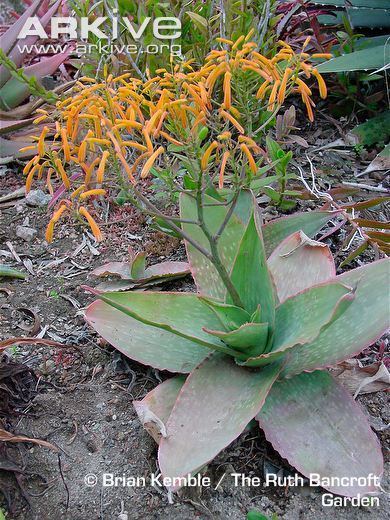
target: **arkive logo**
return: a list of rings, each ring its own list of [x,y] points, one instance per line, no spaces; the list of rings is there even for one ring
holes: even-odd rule
[[[116,40],[118,37],[120,27],[126,29],[133,39],[137,41],[141,39],[147,29],[152,26],[153,34],[156,39],[163,40],[175,40],[181,36],[181,20],[175,17],[157,17],[153,19],[150,16],[145,18],[138,28],[134,26],[130,20],[126,17],[98,17],[91,22],[87,17],[76,18],[70,17],[55,16],[50,19],[50,36],[54,39],[58,39],[62,36],[66,36],[70,39],[76,39],[79,37],[84,40],[88,40],[89,36],[93,35],[99,39]],[[44,27],[38,17],[34,16],[27,19],[18,36],[18,39],[23,39],[30,36],[36,36],[44,39],[49,37]],[[108,35],[102,27],[105,23],[105,29],[110,24],[110,31]]]

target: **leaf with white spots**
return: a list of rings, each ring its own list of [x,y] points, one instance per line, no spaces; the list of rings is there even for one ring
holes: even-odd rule
[[[242,238],[244,234],[255,203],[252,193],[248,191],[241,191],[231,216],[218,241],[218,250],[224,266],[228,272],[230,272]],[[192,275],[196,283],[198,292],[205,296],[222,300],[225,298],[226,288],[213,264],[200,252],[186,241],[186,248]],[[215,234],[223,223],[231,205],[222,204],[217,200],[204,195],[205,204],[204,209],[204,220],[211,234]],[[188,195],[182,194],[180,200],[180,213],[182,219],[198,221],[196,201]],[[209,241],[199,226],[192,224],[183,223],[182,227],[191,237],[208,251],[210,251]]]
[[[383,462],[380,445],[359,405],[353,400],[345,389],[335,381],[329,373],[322,371],[317,371],[309,374],[304,373],[289,379],[279,381],[273,385],[260,412],[256,417],[268,440],[279,453],[294,467],[305,476],[317,474],[323,479],[347,478],[344,485],[331,484],[322,486],[333,493],[348,496],[362,495],[379,491],[372,481],[363,482],[371,474],[380,477],[383,472]],[[356,481],[362,478],[361,485]]]
[[[309,371],[334,365],[357,354],[380,338],[390,326],[390,293],[389,289],[390,275],[390,259],[383,259],[345,273],[336,277],[335,281],[350,286],[356,286],[355,297],[352,303],[345,311],[341,318],[335,321],[321,333],[314,341],[298,346],[291,351],[283,370],[283,375],[290,376],[305,371]]]
[[[257,372],[252,372],[236,365],[233,359],[218,353],[210,356],[192,372],[182,387],[166,425],[167,435],[160,440],[159,461],[160,469],[164,477],[182,477],[192,473],[214,458],[219,452],[239,436],[249,422],[260,410],[272,385],[277,378],[280,368],[272,365]]]
[[[314,285],[329,281],[335,277],[336,273],[333,257],[327,245],[310,239],[302,231],[298,231],[285,239],[273,252],[268,260],[268,265],[272,275],[276,288],[278,297],[281,302],[294,295]]]

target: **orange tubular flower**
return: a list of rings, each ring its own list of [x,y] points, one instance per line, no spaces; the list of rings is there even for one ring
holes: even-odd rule
[[[206,150],[203,155],[201,161],[201,168],[204,172],[207,168],[210,158],[211,155],[214,150],[219,147],[219,145],[217,141],[213,141]]]
[[[45,235],[45,238],[48,243],[51,243],[53,239],[54,229],[55,224],[56,224],[62,215],[67,209],[67,206],[64,204],[60,206],[60,207],[53,215],[47,227]]]
[[[318,83],[320,95],[322,99],[326,99],[327,95],[327,89],[326,84],[323,78],[317,69],[313,68],[312,72],[313,74],[316,78]]]
[[[100,184],[103,182],[106,163],[106,162],[110,154],[108,151],[104,151],[97,171],[96,178],[98,184]]]
[[[158,156],[162,154],[165,150],[163,146],[160,146],[150,157],[146,162],[141,171],[141,178],[144,179],[148,174],[150,170],[154,164]]]
[[[329,59],[333,58],[333,55],[330,53],[316,53],[312,55],[312,58],[320,58]]]
[[[302,98],[306,106],[307,111],[310,122],[313,122],[314,120],[314,116],[312,108],[312,102],[308,95],[304,92],[301,92]]]
[[[273,111],[274,111],[275,106],[275,102],[277,94],[278,89],[280,84],[280,80],[279,80],[275,82],[270,95],[269,99],[269,103],[268,110],[272,112]]]
[[[43,129],[39,138],[38,145],[38,155],[41,157],[43,157],[45,153],[45,139],[49,131],[49,129],[46,125]]]
[[[70,149],[67,137],[66,129],[62,128],[64,129],[61,129],[61,135],[63,147],[65,161],[68,162],[70,162]]]
[[[312,92],[310,88],[299,78],[296,78],[295,82],[299,87],[299,91],[301,92],[305,92],[309,97],[312,93]]]
[[[270,85],[270,83],[269,81],[265,81],[260,87],[257,92],[256,97],[258,99],[262,100],[265,96],[265,94]]]
[[[225,73],[225,74],[223,86],[224,96],[224,105],[225,109],[230,109],[231,107],[231,99],[232,101],[231,92],[231,80],[232,76],[230,72],[229,71]]]
[[[97,196],[104,195],[106,194],[106,190],[102,189],[94,189],[81,193],[80,197],[80,200],[84,200],[92,196]]]
[[[245,133],[245,131],[244,129],[236,119],[230,114],[224,110],[220,110],[220,114],[224,119],[228,121],[235,126],[237,130],[241,133]]]
[[[78,153],[78,159],[79,163],[84,163],[86,158],[87,146],[87,140],[84,139],[79,148]]]
[[[219,175],[219,188],[222,189],[224,184],[224,176],[226,168],[227,162],[230,156],[230,152],[229,151],[225,151],[222,157],[220,170]]]
[[[245,143],[241,143],[240,147],[242,151],[243,151],[247,158],[249,163],[250,170],[255,174],[257,173],[257,166],[255,161],[248,147]]]
[[[160,135],[166,139],[168,141],[175,145],[179,146],[183,146],[185,144],[177,140],[171,136],[166,132],[164,131],[160,131]]]
[[[37,164],[31,169],[27,177],[25,185],[26,193],[29,193],[31,187],[35,172],[41,167]]]
[[[97,241],[99,242],[103,239],[102,234],[96,222],[87,210],[86,208],[80,206],[79,210],[79,214],[85,217],[88,222],[89,225],[96,240]]]
[[[66,173],[62,164],[61,160],[58,158],[57,160],[56,158],[55,164],[58,171],[59,172],[63,183],[67,190],[68,189],[70,188],[70,182],[68,177]]]
[[[285,99],[286,93],[287,83],[292,71],[288,66],[285,70],[280,86],[278,93],[278,104],[282,105]]]

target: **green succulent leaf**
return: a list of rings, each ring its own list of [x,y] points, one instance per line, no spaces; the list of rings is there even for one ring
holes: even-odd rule
[[[322,331],[318,337],[313,341],[297,347],[291,350],[283,370],[283,375],[288,377],[301,372],[334,365],[355,355],[376,341],[390,326],[389,320],[390,294],[388,289],[390,278],[390,259],[383,259],[345,273],[336,277],[335,281],[350,286],[356,286],[355,297],[352,303],[345,311],[341,319],[335,321]]]
[[[192,341],[173,334],[165,330],[147,325],[127,315],[102,301],[97,300],[88,307],[85,313],[85,319],[94,329],[100,335],[109,343],[126,356],[140,363],[162,370],[181,373],[189,373],[207,356],[208,352],[205,348]]]
[[[271,363],[289,354],[289,350],[312,341],[327,327],[341,316],[353,301],[354,294],[351,288],[339,283],[330,283],[312,287],[287,299],[276,308],[275,330],[272,340],[271,352],[255,357],[251,357],[247,361],[238,363],[244,366],[256,367]]]
[[[261,231],[260,216],[257,208],[255,208],[249,222],[246,230],[242,238],[232,270],[231,275],[231,279],[244,305],[245,310],[252,314],[261,305],[262,321],[268,323],[272,331],[275,317],[275,298],[274,289],[267,263]],[[228,298],[227,302],[231,303]]]
[[[166,424],[178,395],[185,381],[185,377],[181,376],[177,376],[167,380],[160,384],[150,392],[141,400],[137,400],[133,401],[133,405],[143,426],[158,444],[162,435],[166,437]]]
[[[287,298],[314,285],[329,281],[335,277],[336,271],[333,257],[327,245],[310,239],[302,231],[298,231],[285,239],[273,252],[268,260],[268,265],[272,275],[276,288],[279,301],[283,302]]]
[[[335,211],[331,212],[327,211],[315,211],[309,212],[296,213],[292,215],[275,219],[262,226],[263,239],[267,256],[269,257],[276,247],[286,238],[297,231],[301,231],[311,238],[312,238],[334,217],[339,214],[339,211]]]
[[[213,312],[198,299],[197,295],[188,293],[161,293],[144,291],[146,292],[116,292],[99,294],[99,299],[121,312],[123,317],[128,316],[140,322],[148,328],[142,329],[141,324],[137,327],[140,337],[142,333],[147,335],[150,343],[155,338],[159,342],[160,330],[166,331],[172,336],[177,336],[194,344],[203,345],[204,355],[208,355],[206,349],[220,351],[242,359],[244,355],[229,348],[217,338],[213,338],[201,329],[205,326],[213,329],[219,326],[219,321]],[[87,310],[86,318],[102,336],[122,351],[128,340],[127,336],[133,332],[131,329],[123,339],[122,350],[118,345],[118,329],[114,330],[116,343],[112,343],[108,336],[112,331],[112,326],[107,330],[101,319],[90,321],[91,315]],[[142,345],[135,346],[133,341],[131,347],[138,355],[138,351],[142,349]],[[131,351],[127,345],[125,354],[132,358]],[[154,363],[158,362],[156,358]]]
[[[251,372],[236,365],[232,359],[218,353],[210,356],[191,373],[182,388],[166,425],[168,436],[161,438],[159,450],[159,466],[164,477],[183,477],[195,471],[214,458],[219,452],[236,438],[261,408],[272,385],[278,376],[280,370],[279,366],[270,366],[258,372]]]
[[[144,252],[138,252],[134,257],[131,263],[131,269],[130,267],[131,274],[131,278],[135,279],[135,280],[144,278],[145,276],[146,262],[146,253]]]
[[[255,202],[250,191],[241,191],[231,216],[218,242],[218,250],[225,267],[229,272],[233,265],[240,243],[245,231]],[[198,291],[202,295],[221,300],[225,299],[226,288],[213,264],[203,255],[190,244],[186,243],[187,254],[192,272]],[[221,205],[214,199],[206,195],[204,199],[207,204],[204,208],[204,220],[211,233],[217,233],[224,221],[231,205]],[[182,219],[198,221],[196,202],[188,195],[182,194],[180,198],[180,210]],[[191,237],[208,250],[210,249],[208,240],[201,229],[197,226],[183,223],[182,227]]]
[[[215,314],[226,331],[230,331],[234,330],[238,328],[242,325],[249,322],[253,321],[249,313],[242,308],[231,305],[203,297],[198,298],[209,307]]]
[[[372,431],[365,416],[360,408],[343,387],[336,382],[328,372],[317,371],[309,374],[305,373],[276,383],[272,388],[260,413],[256,417],[268,440],[272,443],[273,447],[299,471],[306,476],[317,474],[322,478],[348,477],[351,485],[342,486],[323,483],[323,487],[336,494],[351,496],[378,491],[371,481],[368,485],[358,486],[351,477],[367,477],[370,473],[380,477],[383,471],[383,465],[380,445]]]
[[[268,323],[247,323],[234,330],[229,332],[217,331],[206,329],[204,329],[207,333],[220,339],[228,345],[238,350],[242,351],[247,355],[253,356],[261,354],[264,350],[267,344],[269,327]]]

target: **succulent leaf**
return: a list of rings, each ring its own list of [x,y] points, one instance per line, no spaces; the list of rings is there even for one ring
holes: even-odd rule
[[[251,372],[236,365],[232,359],[218,353],[210,356],[194,370],[183,385],[166,425],[168,435],[161,439],[159,450],[159,466],[164,477],[183,477],[199,468],[211,460],[241,433],[249,422],[260,410],[271,387],[278,375],[280,367],[272,365],[258,372]]]
[[[144,252],[140,252],[135,255],[131,264],[131,277],[136,280],[144,277],[145,275],[146,263],[146,253]]]
[[[331,212],[327,211],[315,211],[309,212],[296,213],[292,215],[278,218],[269,222],[262,227],[263,238],[267,256],[269,257],[276,247],[286,238],[297,231],[301,231],[311,238],[315,236],[327,222],[337,215],[340,211],[335,211]]]
[[[234,330],[238,328],[242,325],[249,322],[253,321],[249,313],[242,308],[212,300],[204,297],[200,297],[199,299],[208,306],[215,313],[222,325],[226,331],[230,331]]]
[[[330,283],[312,287],[287,299],[276,308],[275,328],[272,343],[271,351],[256,357],[252,357],[244,362],[239,362],[240,365],[253,367],[262,366],[275,361],[288,354],[290,349],[312,341],[327,327],[341,316],[353,301],[354,293],[350,288],[340,283]]]
[[[267,344],[269,328],[268,323],[246,323],[238,328],[238,329],[227,332],[204,329],[207,333],[216,337],[220,338],[223,342],[232,347],[243,352],[249,356],[255,356],[261,354],[264,350]]]
[[[361,487],[352,481],[352,477],[367,477],[371,473],[379,478],[384,470],[379,442],[371,429],[365,416],[357,404],[349,395],[346,390],[333,379],[331,375],[323,371],[317,371],[309,374],[304,373],[289,379],[280,381],[273,385],[260,412],[256,417],[267,438],[276,450],[304,475],[319,474],[321,478],[348,477],[350,485],[343,486],[322,484],[325,488],[334,493],[349,496],[379,491],[372,483]]]
[[[230,273],[240,243],[253,209],[254,199],[250,191],[241,191],[231,216],[218,242],[218,250],[225,267]],[[224,301],[226,289],[217,271],[211,262],[190,244],[186,243],[187,254],[192,274],[199,294]],[[214,205],[206,206],[204,213],[204,218],[207,226],[211,233],[216,233],[225,220],[229,207],[225,205],[216,205],[217,201],[205,195],[205,202]],[[198,221],[196,202],[186,194],[182,194],[180,200],[180,210],[182,219]],[[195,240],[209,251],[209,242],[201,229],[197,225],[183,223],[182,227]]]
[[[219,324],[217,317],[208,307],[201,302],[195,294],[185,293],[162,293],[145,291],[141,292],[108,293],[98,294],[101,300],[121,312],[123,316],[128,316],[142,323],[147,328],[137,327],[138,339],[144,334],[148,339],[150,343],[158,344],[161,330],[189,341],[192,344],[202,345],[204,355],[208,355],[207,349],[220,351],[239,358],[243,359],[244,355],[227,347],[222,341],[209,335],[203,331],[202,327],[216,328]],[[99,317],[97,320],[92,306],[87,309],[86,318],[103,337],[117,348],[132,358],[133,347],[137,356],[141,347],[131,342],[131,351],[128,344],[128,332],[123,333],[123,328],[112,331],[112,327]],[[156,360],[152,363],[145,362],[154,366]],[[110,340],[115,339],[115,344]]]
[[[334,321],[330,326],[324,329],[314,341],[298,346],[290,351],[288,359],[283,369],[283,376],[290,376],[305,371],[309,371],[334,365],[357,354],[362,350],[377,340],[390,326],[388,310],[390,306],[390,294],[388,290],[390,277],[390,259],[383,259],[345,273],[336,277],[336,281],[349,286],[356,286],[355,297],[350,306],[345,310],[342,319]]]
[[[29,97],[30,93],[29,86],[25,83],[14,77],[12,77],[0,88],[0,108],[3,110],[9,110],[16,107]],[[38,82],[44,77],[53,74],[69,55],[71,51],[68,48],[68,50],[52,56],[37,63],[24,68],[23,73],[29,77],[37,77]]]
[[[150,392],[141,400],[137,400],[133,401],[134,407],[143,426],[146,430],[154,439],[159,444],[161,436],[166,436],[166,424],[178,395],[185,381],[185,377],[181,376],[177,376],[167,380],[160,384]]]
[[[244,305],[245,310],[250,313],[254,313],[260,304],[261,307],[262,321],[268,323],[272,331],[275,317],[275,298],[274,289],[267,263],[261,231],[260,217],[257,208],[255,208],[242,238],[232,270],[231,275],[231,279]],[[228,297],[226,303],[231,303]]]
[[[149,365],[157,369],[181,373],[189,373],[206,357],[209,351],[196,343],[173,334],[165,330],[149,326],[127,315],[102,301],[97,300],[88,307],[85,313],[85,319],[95,330],[99,334],[108,342],[127,357],[145,365]]]
[[[285,239],[273,252],[268,260],[268,265],[272,275],[276,288],[279,301],[283,302],[287,298],[312,286],[321,283],[329,281],[335,277],[336,271],[333,257],[327,245],[310,239],[302,231],[298,231]]]

